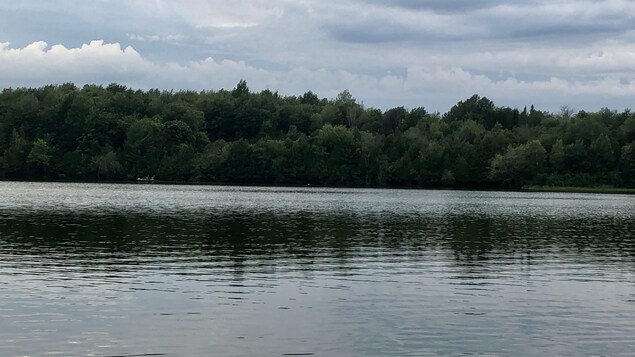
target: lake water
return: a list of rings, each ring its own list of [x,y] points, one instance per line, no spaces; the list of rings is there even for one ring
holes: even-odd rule
[[[577,194],[405,190],[30,183],[0,183],[0,356],[282,356],[286,355],[347,356],[497,355],[528,356],[635,355],[635,196]]]

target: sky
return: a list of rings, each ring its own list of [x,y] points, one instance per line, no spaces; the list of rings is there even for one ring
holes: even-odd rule
[[[53,83],[100,84],[119,83],[135,89],[194,90],[232,89],[243,78],[253,92],[268,89],[287,95],[300,95],[310,90],[322,97],[333,98],[346,88],[363,106],[384,109],[400,106],[408,108],[424,107],[429,111],[444,113],[458,102],[476,94],[492,99],[496,105],[521,108],[534,104],[537,109],[556,112],[564,106],[578,110],[595,111],[605,107],[619,111],[635,107],[635,0],[260,0],[22,0],[0,2],[0,87],[35,87]]]

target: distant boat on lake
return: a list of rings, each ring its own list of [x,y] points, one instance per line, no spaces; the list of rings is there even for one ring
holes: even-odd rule
[[[142,178],[137,178],[137,183],[154,183],[155,181],[155,177],[153,176],[151,177],[147,176]]]

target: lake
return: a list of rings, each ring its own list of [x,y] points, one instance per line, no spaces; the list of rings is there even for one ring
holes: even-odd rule
[[[519,356],[634,355],[635,343],[635,196],[550,193],[304,188],[0,182],[0,356],[9,356],[339,356],[510,355]]]

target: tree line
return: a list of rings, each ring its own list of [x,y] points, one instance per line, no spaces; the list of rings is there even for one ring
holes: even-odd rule
[[[597,112],[573,111],[567,108],[557,113],[497,106],[489,99],[476,95],[459,102],[444,114],[427,112],[423,107],[411,109],[396,107],[385,111],[363,107],[346,89],[333,99],[320,98],[310,91],[300,96],[284,96],[269,90],[251,92],[244,80],[231,90],[207,91],[186,91],[134,90],[115,83],[107,86],[89,85],[79,88],[71,83],[33,88],[4,89],[0,95],[0,178],[15,180],[133,180],[138,177],[153,176],[162,181],[347,186],[444,187],[518,187],[528,184],[563,186],[596,186],[635,187],[635,113],[603,109]]]

